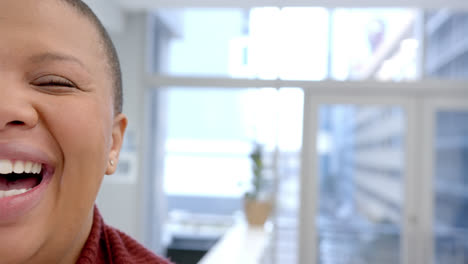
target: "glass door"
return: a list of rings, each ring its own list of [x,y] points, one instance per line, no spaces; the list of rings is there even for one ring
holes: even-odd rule
[[[415,250],[415,244],[410,242],[414,236],[412,231],[416,222],[409,221],[414,212],[414,184],[414,127],[415,112],[414,101],[398,96],[319,96],[309,93],[305,102],[304,134],[309,136],[310,140],[304,137],[301,188],[301,240],[300,263],[341,264],[397,264],[416,263],[411,252]]]
[[[433,105],[431,110],[432,116],[432,132],[433,144],[432,149],[433,201],[433,218],[432,222],[433,236],[433,264],[463,264],[468,263],[468,102],[451,101],[437,103]]]
[[[319,158],[319,199],[317,216],[318,248],[318,264],[395,264],[400,263],[401,220],[403,215],[404,200],[406,114],[402,107],[393,105],[368,105],[336,104],[334,105],[321,105],[319,109],[319,133],[317,139],[317,150]]]

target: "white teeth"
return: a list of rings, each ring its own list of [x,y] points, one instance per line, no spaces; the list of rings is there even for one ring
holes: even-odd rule
[[[13,166],[11,161],[7,160],[0,160],[0,174],[7,174],[12,173],[13,169]]]
[[[19,173],[23,173],[25,168],[25,163],[22,161],[16,161],[14,164],[13,168],[13,172],[19,174]]]
[[[18,174],[23,173],[29,173],[38,174],[41,172],[42,166],[40,163],[34,163],[30,161],[17,161],[13,162],[9,160],[0,160],[0,174],[9,174],[14,173]]]
[[[30,173],[32,168],[33,164],[31,161],[27,161],[26,163],[25,161],[24,172],[26,173]]]
[[[18,190],[14,189],[6,191],[0,191],[0,198],[9,197],[22,194],[27,192],[31,190],[33,188],[28,188],[30,189],[20,189]]]
[[[39,174],[41,171],[41,166],[42,168],[41,164],[37,163],[33,164],[33,166],[31,172],[35,174]]]

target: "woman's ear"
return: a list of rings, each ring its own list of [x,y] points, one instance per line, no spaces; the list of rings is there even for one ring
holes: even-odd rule
[[[107,175],[113,174],[115,172],[119,159],[119,155],[122,145],[126,128],[128,122],[127,117],[121,113],[114,117],[114,120],[112,130],[112,137],[111,148],[109,154],[108,162],[106,172]]]

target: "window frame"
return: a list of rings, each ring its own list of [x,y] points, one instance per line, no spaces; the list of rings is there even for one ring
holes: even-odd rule
[[[423,79],[419,81],[398,83],[393,82],[359,81],[334,81],[328,80],[320,81],[268,80],[234,78],[213,76],[208,77],[175,76],[155,74],[146,74],[145,85],[152,91],[169,87],[189,87],[193,89],[212,87],[223,89],[236,89],[272,87],[278,89],[288,87],[300,88],[304,90],[304,107],[301,186],[307,186],[308,192],[300,192],[300,211],[298,263],[317,264],[317,252],[312,248],[317,248],[317,231],[315,225],[315,214],[319,199],[313,195],[318,193],[317,170],[318,166],[315,140],[318,130],[318,111],[321,104],[349,104],[378,103],[402,106],[407,114],[407,139],[405,145],[406,161],[404,184],[405,200],[402,217],[401,264],[414,264],[433,263],[434,259],[433,249],[434,241],[432,224],[433,212],[433,169],[431,165],[434,157],[433,138],[434,114],[436,109],[457,107],[468,108],[468,81],[451,81]],[[239,7],[248,8],[262,6],[303,6],[342,7],[395,7],[444,8],[449,6],[468,10],[468,2],[453,0],[392,0],[382,1],[377,4],[369,0],[356,0],[351,3],[346,0],[321,0],[311,5],[308,0],[282,1],[243,0],[239,1],[225,0],[196,2],[188,0],[177,1],[163,0],[154,5],[161,7],[223,7]],[[419,63],[425,62],[424,51]]]

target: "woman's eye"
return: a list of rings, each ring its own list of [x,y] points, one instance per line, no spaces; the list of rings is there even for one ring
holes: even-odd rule
[[[44,76],[37,79],[32,82],[33,85],[41,87],[63,88],[76,88],[76,85],[72,82],[63,77],[51,75],[47,75],[49,76]]]

